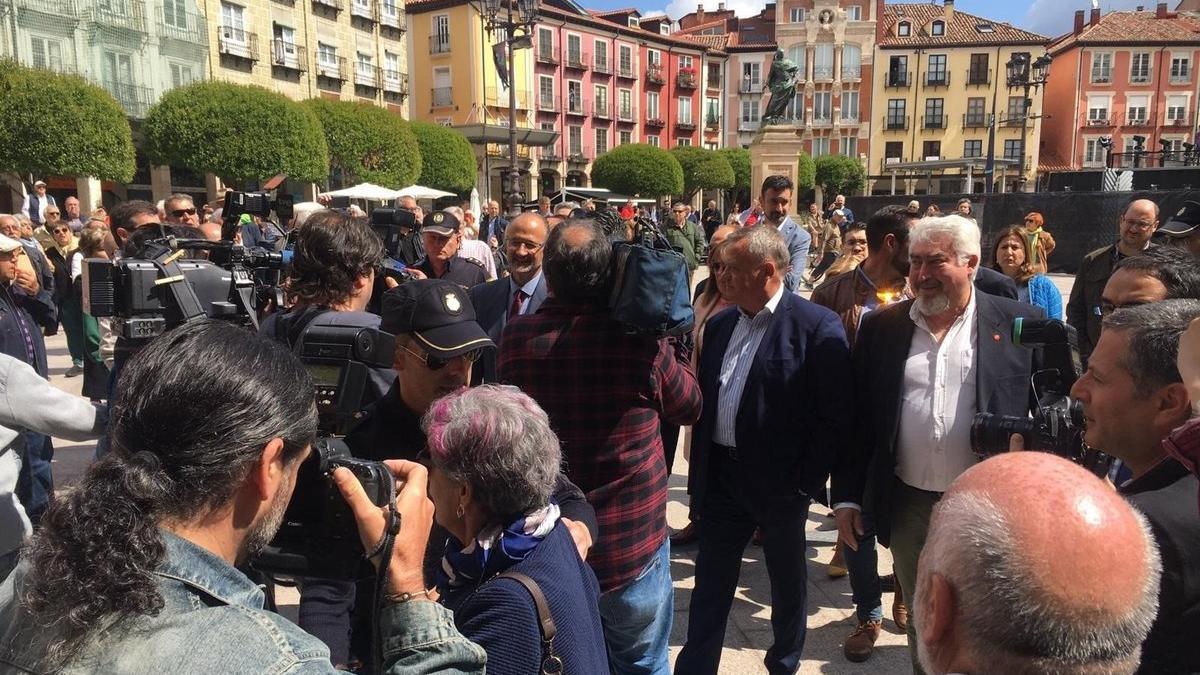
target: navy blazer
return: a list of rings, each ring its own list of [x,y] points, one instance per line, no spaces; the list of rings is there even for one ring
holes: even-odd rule
[[[834,472],[831,489],[833,503],[850,502],[862,505],[865,513],[874,514],[877,537],[886,546],[890,541],[890,510],[897,458],[895,448],[899,431],[904,369],[916,326],[910,316],[911,299],[868,314],[860,326],[853,355],[854,407],[858,415],[851,452],[842,458]],[[1022,347],[1012,343],[1012,324],[1015,317],[1044,318],[1044,310],[1028,304],[978,291],[976,298],[977,339],[975,352],[977,412],[1025,417],[1031,410],[1030,376],[1035,364],[1041,363],[1041,351]]]
[[[831,311],[785,290],[756,353],[739,404],[735,433],[739,460],[745,467],[744,475],[753,479],[746,492],[759,509],[768,507],[773,499],[801,495],[806,499],[821,496],[835,459],[849,431],[852,398],[849,349],[841,320]],[[717,314],[707,322],[698,375],[704,399],[702,416],[695,427],[689,482],[693,518],[699,516],[708,481],[712,439],[716,419],[721,365],[741,310],[734,306]]]
[[[472,375],[472,386],[484,383],[497,383],[496,366],[496,357],[512,300],[510,276],[474,286],[468,291],[476,314],[476,321],[492,340],[498,349],[488,349],[474,367]],[[548,295],[544,273],[540,278],[529,301],[526,314],[536,313]]]

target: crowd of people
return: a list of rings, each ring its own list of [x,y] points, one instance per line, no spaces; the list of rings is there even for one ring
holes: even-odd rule
[[[496,202],[429,209],[406,197],[394,206],[413,215],[391,250],[355,209],[304,208],[285,224],[246,215],[232,236],[244,246],[292,250],[278,305],[253,330],[214,318],[187,322],[133,350],[114,347],[113,327],[87,314],[80,280],[87,260],[130,256],[154,237],[225,239],[219,207],[174,194],[158,204],[130,200],[85,221],[68,199],[64,216],[40,184],[17,215],[0,215],[0,670],[7,672],[312,672],[667,673],[674,608],[671,549],[695,545],[695,584],[675,673],[717,673],[746,546],[760,544],[769,582],[771,632],[763,663],[769,673],[796,673],[803,662],[809,612],[807,520],[814,503],[837,524],[838,542],[827,575],[848,578],[856,613],[842,652],[853,663],[870,660],[884,623],[883,592],[894,592],[892,620],[906,634],[915,673],[1187,673],[1200,671],[1200,421],[1200,262],[1195,245],[1200,203],[1163,218],[1153,200],[1133,200],[1116,223],[1118,242],[1085,256],[1066,305],[1048,271],[1055,243],[1040,212],[991,234],[988,258],[974,203],[963,199],[949,215],[901,202],[858,219],[844,197],[800,206],[787,176],[768,176],[745,210],[673,203],[662,215],[632,202],[613,206],[625,228],[602,227],[604,204],[548,202],[506,217]],[[312,374],[297,357],[311,328],[374,328],[395,338],[390,364],[371,367],[361,408],[340,435],[355,458],[381,462],[396,480],[396,502],[378,507],[347,468],[329,475],[354,515],[362,547],[380,576],[356,580],[301,577],[297,625],[272,610],[254,563],[279,529],[320,428]],[[972,424],[978,412],[1023,419],[1041,413],[1032,385],[1048,351],[1021,343],[1013,324],[1064,319],[1076,335],[1083,368],[1069,395],[1079,403],[1083,443],[1115,460],[1104,477],[1043,449],[1035,435],[1012,434],[1008,452],[983,459],[972,442]],[[667,337],[631,330],[610,315],[615,245],[649,222],[679,255],[689,275],[709,268],[694,290],[692,331]],[[50,436],[103,439],[83,480],[55,496]],[[49,385],[44,337],[65,331],[74,375],[84,376],[82,399]],[[679,446],[686,456],[689,525],[673,534],[667,528],[668,482]],[[878,545],[889,547],[894,568],[881,574]],[[404,274],[383,275],[388,255]]]

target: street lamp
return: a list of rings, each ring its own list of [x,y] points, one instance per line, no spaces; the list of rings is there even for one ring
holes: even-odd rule
[[[1027,145],[1028,124],[1032,102],[1030,98],[1031,92],[1047,82],[1051,57],[1046,53],[1031,61],[1030,53],[1014,53],[1006,64],[1006,83],[1009,88],[1023,88],[1023,103],[1021,115],[1022,129],[1020,153],[1018,157],[1018,170],[1017,175],[1018,187],[1025,182],[1025,153]]]
[[[508,176],[510,193],[508,198],[510,213],[518,212],[525,198],[518,188],[519,174],[516,135],[516,104],[514,50],[532,47],[533,26],[538,16],[539,0],[483,0],[487,29],[491,35],[496,31],[501,31],[506,49],[509,97],[508,129],[509,133],[509,160]]]

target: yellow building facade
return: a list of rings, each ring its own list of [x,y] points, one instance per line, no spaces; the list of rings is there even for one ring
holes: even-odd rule
[[[994,158],[993,190],[1032,189],[1038,161],[1042,100],[1041,87],[1023,88],[1008,87],[1006,65],[1018,53],[1031,62],[1044,54],[1047,38],[1005,24],[954,10],[953,0],[946,0],[944,4],[886,4],[875,55],[872,128],[868,169],[872,194],[971,193],[985,191],[985,169],[989,155]]]

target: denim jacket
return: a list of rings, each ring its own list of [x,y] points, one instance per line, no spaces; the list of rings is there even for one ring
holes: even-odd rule
[[[138,615],[115,626],[97,627],[95,635],[59,673],[334,673],[326,646],[278,614],[263,610],[264,594],[250,579],[215,555],[164,530],[162,536],[167,554],[155,573],[165,606],[156,616]],[[385,606],[381,618],[385,673],[483,673],[487,654],[456,631],[451,612],[434,602],[415,601]],[[44,673],[50,670],[37,664],[54,632],[34,625],[20,603],[29,564],[24,561],[0,589],[0,672]]]

